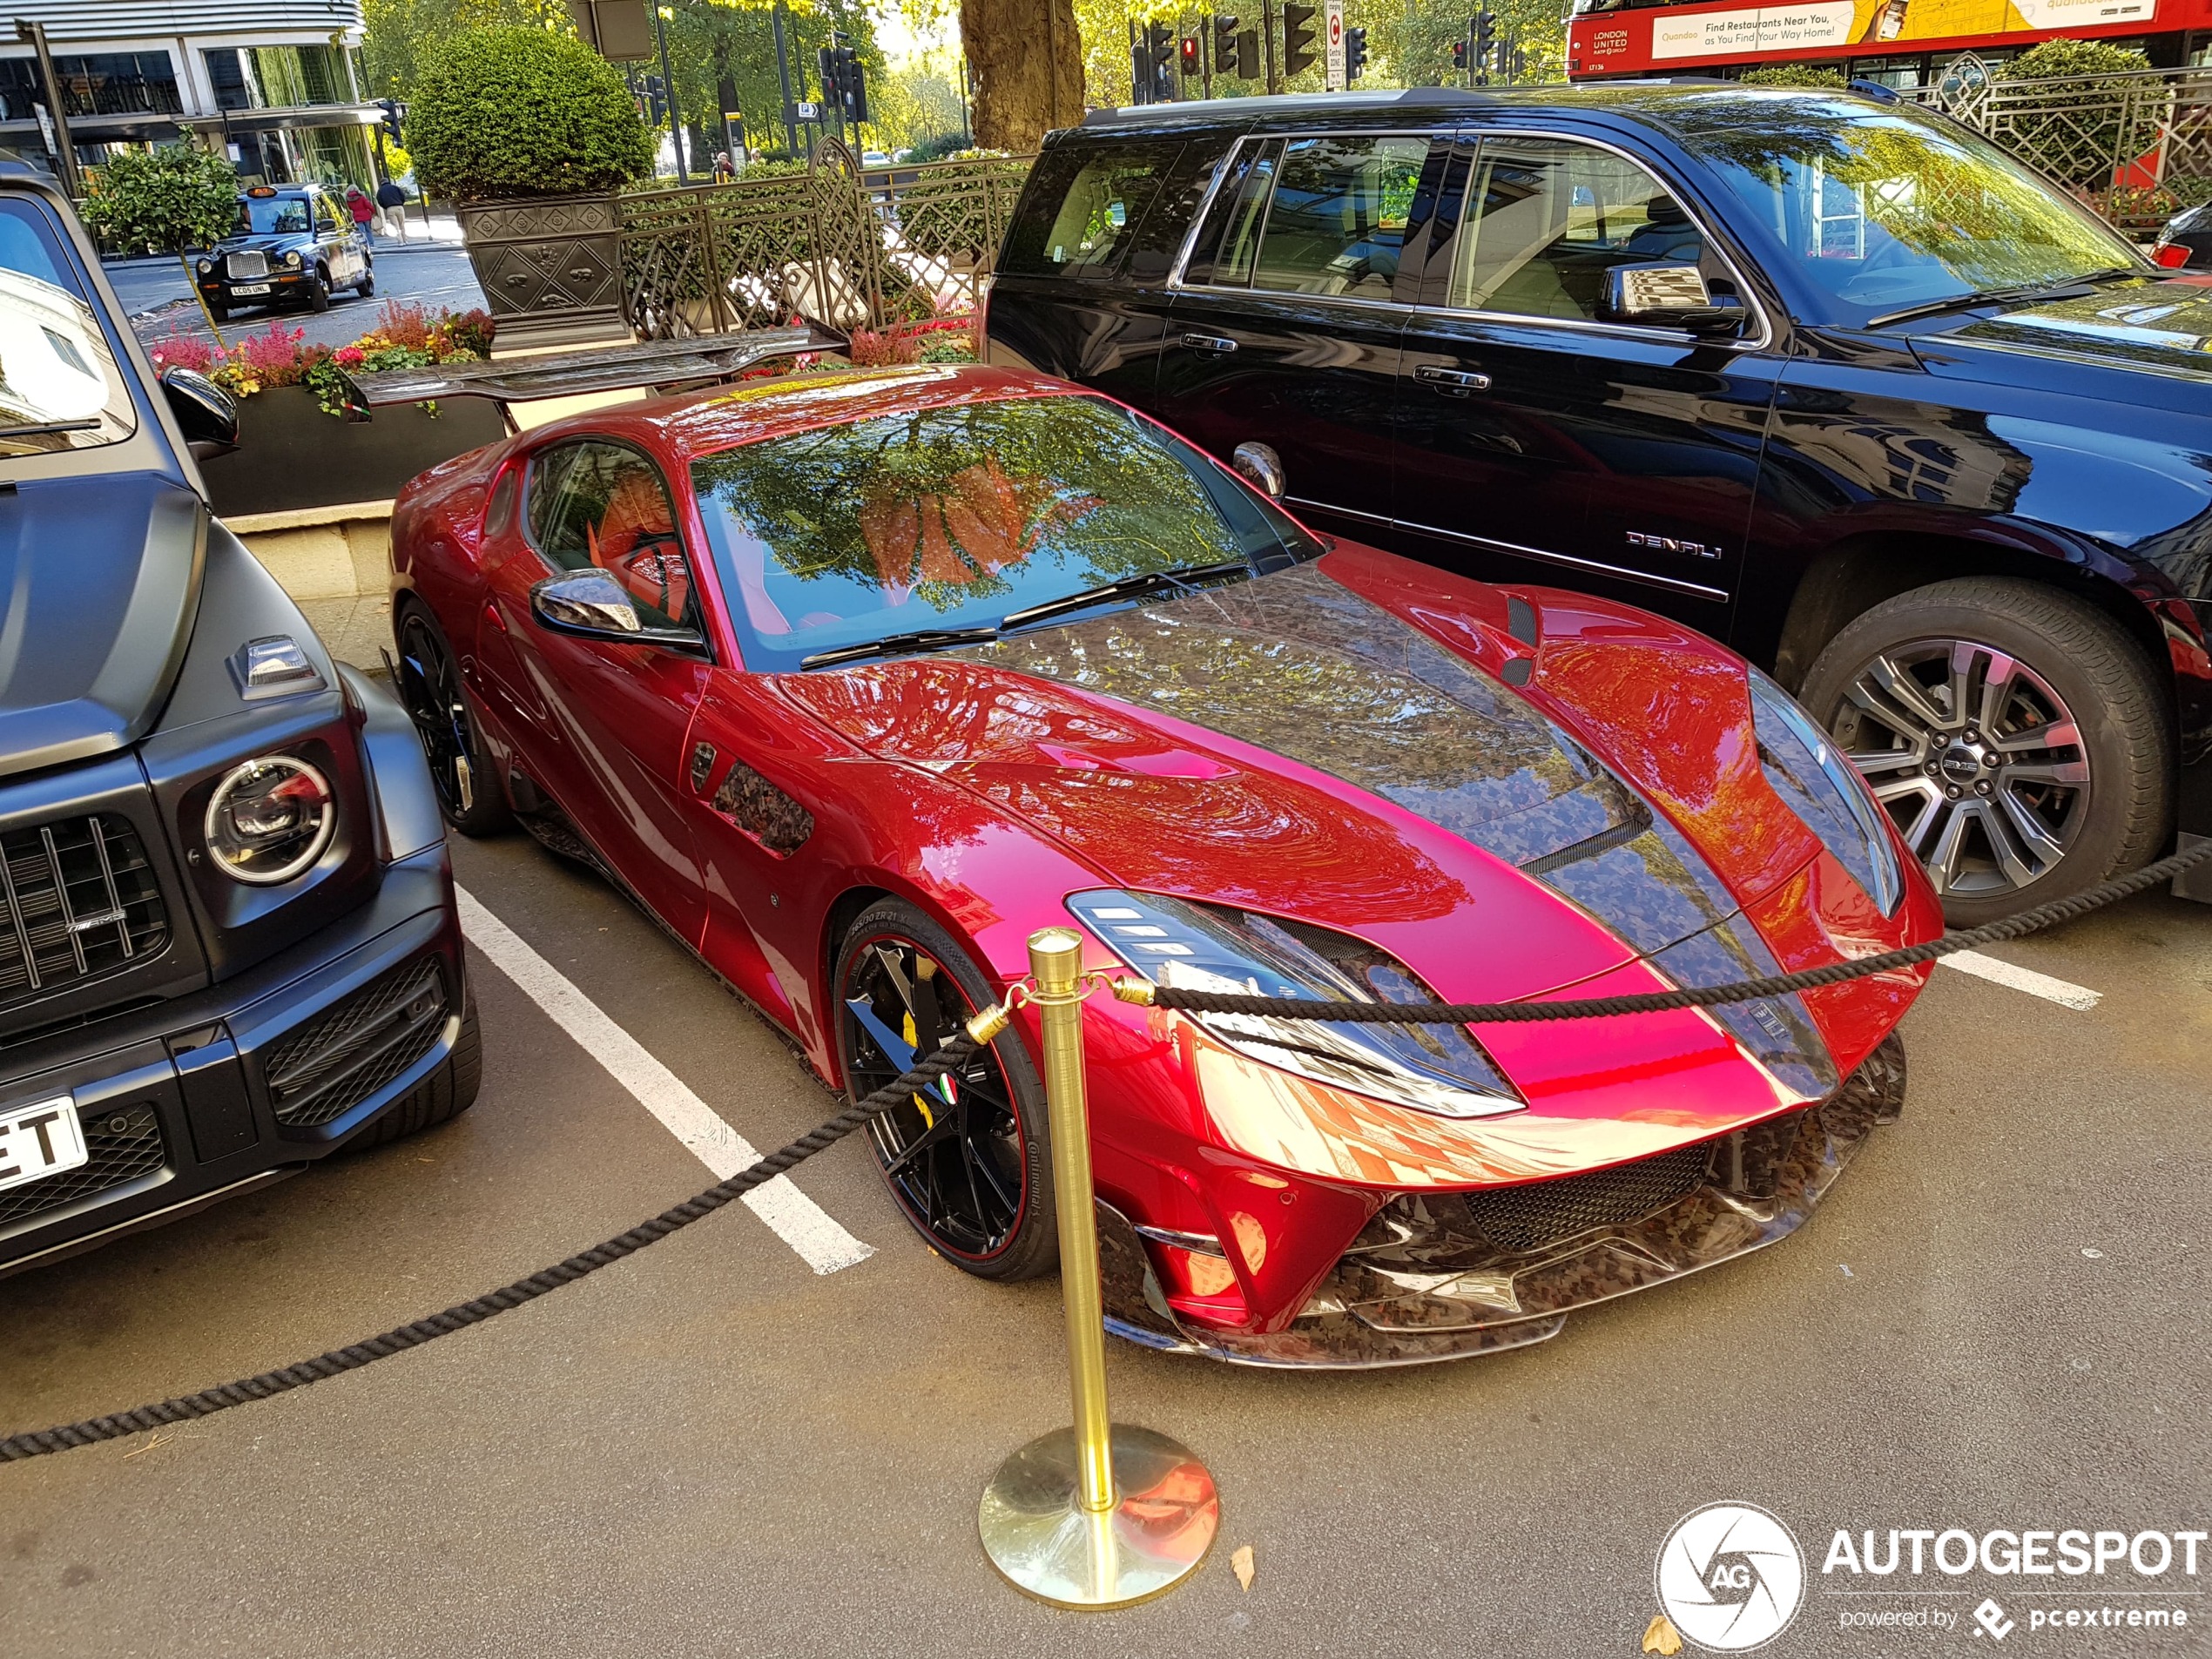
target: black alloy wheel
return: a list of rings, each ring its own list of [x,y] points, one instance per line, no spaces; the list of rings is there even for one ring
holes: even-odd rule
[[[1824,651],[1807,675],[1802,701],[1855,763],[1938,891],[1952,926],[1972,926],[2077,892],[2149,860],[2169,832],[2172,733],[2164,699],[2141,651],[2112,618],[2073,597],[2027,581],[1971,577],[1934,584],[1884,602],[1855,620]]]
[[[359,296],[364,299],[373,297],[375,290],[375,282],[373,268],[365,268],[363,273],[357,284],[355,290]]]
[[[327,312],[332,305],[332,289],[327,271],[322,266],[317,266],[312,276],[308,296],[308,303],[311,309],[318,313]]]
[[[934,1251],[973,1275],[1015,1281],[1049,1271],[1057,1264],[1057,1244],[1042,1086],[1019,1039],[1009,1035],[972,1055],[933,1089],[914,1095],[871,1121],[867,1133],[887,1184],[904,1216]],[[835,967],[841,1061],[850,1098],[856,1102],[897,1076],[952,1035],[992,995],[969,956],[942,928],[910,905],[889,900],[871,907],[849,928]]]
[[[495,769],[484,758],[453,654],[435,620],[417,603],[403,606],[397,628],[397,692],[421,740],[443,817],[455,829],[472,837],[491,834],[508,826],[512,815]]]

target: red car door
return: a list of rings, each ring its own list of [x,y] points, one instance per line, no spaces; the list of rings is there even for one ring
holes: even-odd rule
[[[691,588],[691,565],[659,469],[641,450],[607,439],[587,439],[551,446],[529,459],[520,525],[489,574],[486,611],[479,625],[480,656],[487,676],[503,682],[498,700],[512,714],[523,770],[551,797],[619,876],[672,928],[695,946],[702,940],[705,914],[685,792],[687,733],[711,669],[706,652],[658,643],[624,643],[555,631],[534,614],[529,590],[546,577],[596,565],[609,571],[631,595],[648,628],[698,632],[698,603]]]

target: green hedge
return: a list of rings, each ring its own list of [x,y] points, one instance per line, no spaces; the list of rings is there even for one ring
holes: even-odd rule
[[[1846,77],[1838,70],[1807,64],[1770,65],[1750,71],[1741,78],[1742,84],[1839,90],[1847,87]]]
[[[651,173],[653,144],[621,74],[580,40],[529,27],[503,27],[465,30],[438,53],[417,80],[406,119],[404,139],[426,194],[462,201],[559,195],[614,189]]]

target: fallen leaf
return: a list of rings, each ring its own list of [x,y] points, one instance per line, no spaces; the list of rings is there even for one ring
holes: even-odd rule
[[[1243,1590],[1248,1593],[1255,1579],[1254,1552],[1251,1545],[1238,1547],[1233,1553],[1231,1559],[1232,1569]]]
[[[1653,1617],[1643,1634],[1641,1652],[1659,1654],[1667,1659],[1681,1652],[1684,1641],[1664,1613]]]
[[[124,1460],[130,1460],[169,1442],[172,1437],[157,1431],[142,1445],[124,1454]]]

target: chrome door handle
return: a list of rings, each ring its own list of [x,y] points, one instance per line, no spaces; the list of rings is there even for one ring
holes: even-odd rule
[[[1415,377],[1446,395],[1464,396],[1469,392],[1488,390],[1492,383],[1489,376],[1480,373],[1426,364],[1416,367]]]
[[[1181,336],[1181,343],[1187,347],[1217,354],[1233,353],[1238,348],[1238,342],[1231,338],[1187,332]]]

